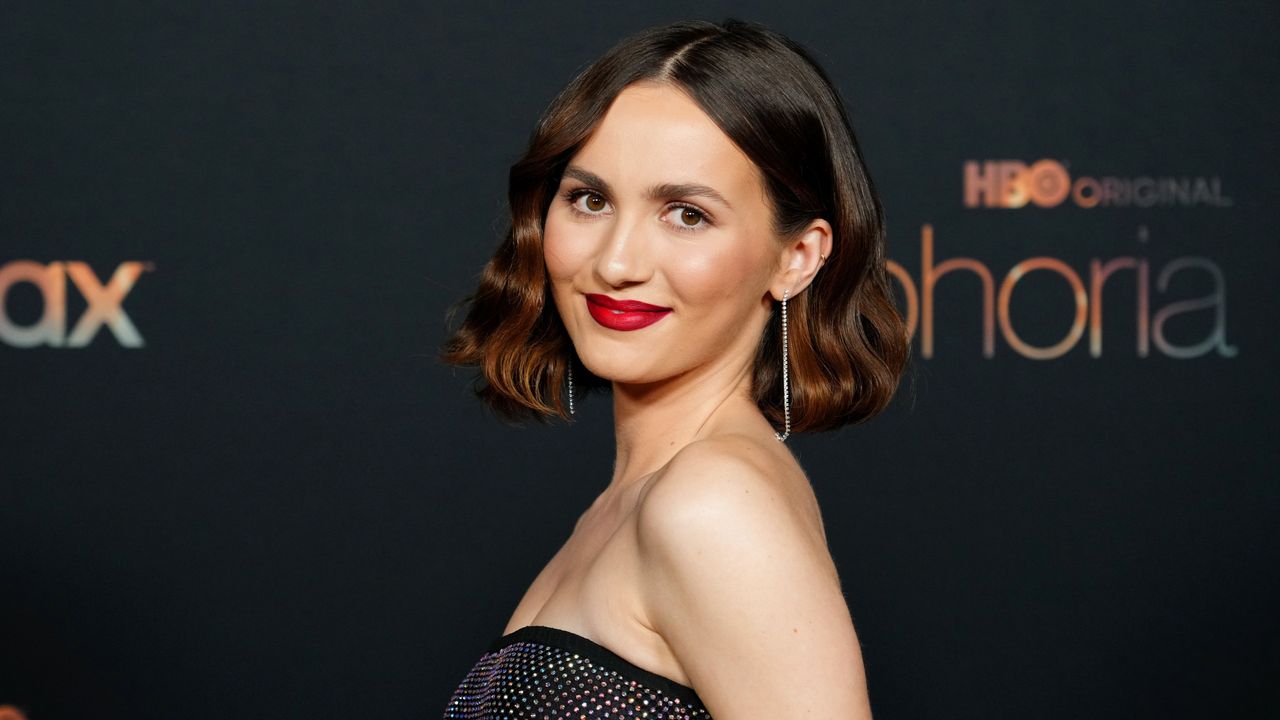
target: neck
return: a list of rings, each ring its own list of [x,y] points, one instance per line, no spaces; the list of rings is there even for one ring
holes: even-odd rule
[[[613,475],[609,490],[621,492],[631,487],[635,482],[659,469],[687,444],[713,432],[728,418],[737,416],[746,410],[760,414],[750,396],[751,363],[718,364],[699,368],[660,382],[642,385],[614,383],[612,392],[616,443],[616,455]]]

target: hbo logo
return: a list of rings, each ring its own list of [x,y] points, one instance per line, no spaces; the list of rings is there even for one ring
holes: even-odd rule
[[[981,164],[975,161],[965,161],[963,168],[964,205],[968,207],[1009,208],[1020,208],[1031,202],[1040,207],[1055,207],[1068,197],[1072,187],[1071,178],[1061,163],[1043,158],[1029,166],[1017,160],[986,161]]]

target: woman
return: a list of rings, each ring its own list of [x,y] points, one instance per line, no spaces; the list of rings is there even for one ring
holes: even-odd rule
[[[548,717],[753,718],[870,718],[860,649],[809,481],[784,443],[791,431],[829,429],[871,418],[889,403],[909,356],[907,333],[885,280],[882,209],[834,87],[800,46],[758,24],[729,20],[721,24],[682,21],[628,37],[571,82],[550,105],[510,177],[511,229],[484,273],[463,323],[445,348],[447,362],[480,366],[479,395],[503,415],[570,418],[585,390],[611,390],[617,444],[614,476],[522,598],[505,630],[457,688],[446,718]]]

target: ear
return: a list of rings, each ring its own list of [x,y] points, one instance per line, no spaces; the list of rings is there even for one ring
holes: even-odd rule
[[[794,298],[810,284],[826,260],[831,255],[833,243],[833,230],[826,220],[818,218],[810,223],[808,227],[792,239],[785,243],[779,258],[779,267],[770,286],[770,292],[776,300],[781,300],[788,289],[790,297]]]

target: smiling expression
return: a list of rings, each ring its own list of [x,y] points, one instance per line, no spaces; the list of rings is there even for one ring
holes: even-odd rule
[[[544,253],[555,303],[583,364],[596,375],[616,382],[649,383],[703,367],[749,364],[769,316],[771,286],[781,266],[782,247],[771,231],[771,212],[760,171],[695,102],[673,86],[642,83],[629,86],[618,95],[591,136],[569,162],[547,214],[544,233]]]

